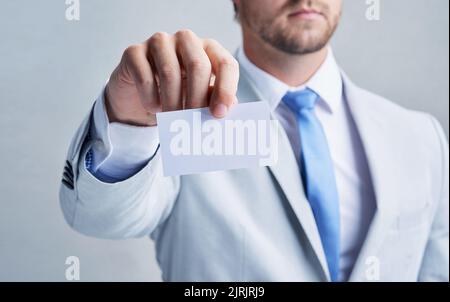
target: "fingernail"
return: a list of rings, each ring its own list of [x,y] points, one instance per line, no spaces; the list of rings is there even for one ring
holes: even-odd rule
[[[228,107],[226,105],[222,104],[218,104],[214,107],[213,111],[213,115],[218,118],[220,118],[225,117],[228,112]]]

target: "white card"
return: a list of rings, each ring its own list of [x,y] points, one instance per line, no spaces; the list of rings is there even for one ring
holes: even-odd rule
[[[159,113],[157,117],[164,176],[176,176],[226,170],[252,168],[274,165],[278,159],[278,123],[270,119],[270,110],[266,102],[250,102],[233,106],[225,119],[215,119],[208,108],[196,109]]]

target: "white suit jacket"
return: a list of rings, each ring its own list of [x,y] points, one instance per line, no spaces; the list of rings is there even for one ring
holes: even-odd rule
[[[73,229],[85,235],[110,239],[123,239],[149,236],[156,242],[157,256],[164,281],[330,281],[324,253],[312,211],[305,196],[296,159],[284,130],[280,126],[279,163],[274,167],[220,172],[169,178],[162,177],[161,159],[158,151],[148,165],[132,178],[116,184],[101,183],[85,169],[85,154],[95,142],[86,137],[92,119],[88,116],[77,132],[69,148],[63,180],[60,191],[60,203],[66,220]],[[350,281],[449,281],[449,157],[447,140],[437,121],[427,114],[407,110],[359,88],[343,74],[345,96],[361,137],[369,165],[375,191],[377,209],[359,256],[350,277]],[[237,99],[243,102],[263,99],[242,69]]]

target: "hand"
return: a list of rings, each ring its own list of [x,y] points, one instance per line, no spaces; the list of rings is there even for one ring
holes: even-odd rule
[[[139,126],[156,126],[156,112],[208,107],[216,118],[223,118],[237,101],[236,96],[239,77],[239,65],[232,55],[216,41],[207,39],[201,39],[189,30],[182,30],[173,35],[163,33],[156,33],[144,43],[128,47],[124,52],[121,62],[112,74],[106,89],[106,105],[109,118],[111,122],[117,122]]]

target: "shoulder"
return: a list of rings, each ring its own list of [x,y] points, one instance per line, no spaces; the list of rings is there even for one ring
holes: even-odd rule
[[[393,101],[357,86],[347,79],[344,82],[346,86],[346,98],[354,98],[353,103],[363,103],[358,105],[363,110],[368,111],[373,120],[383,126],[382,128],[391,130],[391,134],[396,134],[403,137],[404,139],[409,138],[413,139],[416,143],[420,143],[441,148],[443,144],[447,143],[446,136],[442,127],[436,118],[432,115],[426,112],[409,109]]]
[[[436,118],[428,113],[409,109],[399,105],[396,103],[381,96],[356,86],[347,79],[347,87],[345,88],[347,100],[356,107],[369,122],[380,135],[382,139],[381,143],[394,154],[398,163],[403,163],[408,165],[408,170],[415,171],[423,176],[431,177],[438,185],[448,172],[444,171],[448,165],[448,159],[449,153],[447,137],[442,127]]]
[[[371,108],[387,122],[398,124],[402,124],[405,128],[412,129],[416,128],[422,132],[435,131],[435,126],[434,124],[436,120],[431,114],[424,112],[410,109],[400,105],[393,101],[369,91],[361,88],[357,88],[359,93],[360,97],[370,103]]]

